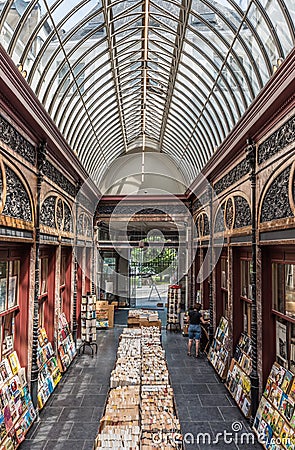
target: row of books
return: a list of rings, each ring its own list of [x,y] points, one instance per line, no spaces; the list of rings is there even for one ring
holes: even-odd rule
[[[246,333],[242,333],[241,335],[228,371],[225,384],[234,399],[246,417],[250,417],[251,411],[251,397],[250,393],[251,389],[250,373],[251,369],[251,339]]]
[[[16,449],[23,440],[30,426],[36,417],[36,412],[32,403],[31,397],[27,383],[25,373],[25,369],[21,368],[17,354],[14,350],[8,357],[3,359],[0,364],[0,426],[0,433],[1,449],[8,449],[12,450]]]
[[[265,448],[271,448],[272,442],[280,440],[281,444],[276,448],[285,449],[294,448],[295,444],[295,377],[293,373],[275,362],[272,367],[271,371],[268,378],[266,386],[257,411],[253,426]]]
[[[61,365],[61,372],[65,372],[70,365],[77,353],[76,348],[71,331],[70,330],[66,317],[63,312],[59,317],[58,345],[58,353]]]
[[[233,358],[227,375],[226,382],[226,386],[245,416],[250,418],[251,408],[251,400],[250,398],[251,384],[249,376],[241,369]]]
[[[48,340],[47,334],[45,328],[39,328],[38,333],[38,351],[37,349],[39,371],[38,378],[38,393],[37,397],[38,401],[38,408],[42,409],[44,405],[52,393],[61,378],[61,374],[58,365],[57,359],[54,352],[51,344]]]
[[[228,350],[228,323],[227,318],[221,317],[220,323],[216,330],[213,340],[208,353],[208,358],[211,363],[221,378],[226,378],[228,366],[229,351]]]

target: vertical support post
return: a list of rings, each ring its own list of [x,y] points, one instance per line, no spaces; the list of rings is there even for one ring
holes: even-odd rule
[[[209,266],[210,264],[209,271],[209,307],[210,321],[208,333],[209,337],[209,344],[213,341],[214,330],[213,325],[214,316],[213,311],[214,313],[213,294],[213,270],[214,266],[213,261],[213,246],[214,242],[213,237],[213,190],[211,185],[209,181],[208,182],[207,190],[209,201],[209,226],[210,230],[209,239]]]
[[[92,263],[92,270],[91,287],[91,291],[92,295],[97,294],[97,290],[96,275],[96,261],[97,235],[97,231],[98,227],[94,225],[93,230],[93,244]]]
[[[39,260],[40,252],[40,222],[41,200],[41,190],[43,178],[43,169],[46,158],[46,142],[41,142],[37,151],[37,190],[36,207],[35,230],[35,285],[34,294],[33,317],[33,326],[32,349],[31,379],[31,394],[34,407],[37,408],[38,384],[38,377],[39,371],[37,362],[38,340],[39,312],[39,298],[40,276],[40,264]]]
[[[251,423],[253,424],[258,406],[259,390],[259,380],[257,368],[257,362],[258,358],[257,353],[257,304],[256,281],[256,274],[257,270],[256,263],[257,250],[256,237],[256,148],[254,143],[251,139],[247,139],[247,158],[250,169],[251,191],[251,203],[252,225],[252,237],[251,241],[252,253],[252,263],[251,282],[252,292],[251,315],[251,329],[252,351],[252,370],[250,375],[251,387]]]
[[[194,229],[193,208],[193,204],[191,200],[189,205],[190,219],[190,223],[192,224],[190,236],[190,245],[189,266],[188,271],[190,275],[189,278],[190,289],[189,302],[189,306],[193,305],[195,303],[196,293],[196,286],[195,263],[196,265],[194,248],[195,242],[194,243],[195,234]]]
[[[77,320],[77,288],[78,282],[77,284],[78,268],[78,244],[77,246],[78,238],[78,222],[79,216],[78,218],[79,208],[78,210],[79,204],[79,192],[81,185],[79,181],[76,186],[75,210],[76,220],[75,234],[74,243],[74,252],[75,256],[74,261],[74,281],[73,304],[73,315],[72,319],[73,327],[73,340],[76,346],[77,342],[77,327],[78,329]]]

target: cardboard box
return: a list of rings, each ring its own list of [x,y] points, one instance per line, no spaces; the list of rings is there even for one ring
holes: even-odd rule
[[[108,301],[100,300],[101,301],[96,301],[96,309],[100,309],[103,308],[108,307]]]

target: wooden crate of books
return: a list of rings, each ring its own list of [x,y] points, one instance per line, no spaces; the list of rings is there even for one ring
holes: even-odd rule
[[[253,426],[254,430],[258,435],[265,448],[269,449],[272,448],[289,449],[294,448],[295,444],[295,378],[293,373],[275,362],[268,377],[267,383],[256,414]],[[273,442],[278,442],[279,438],[282,444],[278,447],[272,447]]]

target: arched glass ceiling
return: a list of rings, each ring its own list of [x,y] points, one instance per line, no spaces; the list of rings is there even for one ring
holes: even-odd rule
[[[275,68],[293,48],[295,39],[294,26],[294,0],[128,0],[80,0],[0,0],[1,17],[0,21],[1,43],[16,63],[21,65],[27,80],[59,128],[71,147],[76,152],[94,180],[99,181],[115,158],[131,151],[159,151],[170,155],[187,178],[188,182],[192,181],[227,135],[271,76]]]

